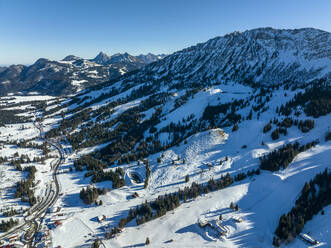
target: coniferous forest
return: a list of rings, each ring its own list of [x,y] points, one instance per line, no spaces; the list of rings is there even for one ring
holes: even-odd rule
[[[306,222],[312,219],[314,215],[318,214],[323,208],[331,203],[331,172],[326,169],[325,168],[324,172],[318,174],[311,180],[304,185],[298,198],[295,203],[295,205],[288,214],[283,214],[280,218],[278,226],[275,232],[276,236],[273,242],[274,245],[278,246],[282,243],[287,243],[294,239],[302,230]]]

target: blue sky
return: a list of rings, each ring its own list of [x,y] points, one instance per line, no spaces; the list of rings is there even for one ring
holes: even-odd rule
[[[15,63],[28,64],[32,63],[38,58],[61,59],[67,55],[72,54],[86,58],[92,58],[100,51],[112,54],[119,52],[128,52],[135,55],[148,52],[157,53],[170,53],[206,40],[235,31],[242,31],[258,27],[290,28],[313,27],[331,32],[331,0],[281,0],[273,1],[251,0],[233,0],[229,1],[221,0],[96,0],[30,0],[0,0],[0,65],[6,65]]]

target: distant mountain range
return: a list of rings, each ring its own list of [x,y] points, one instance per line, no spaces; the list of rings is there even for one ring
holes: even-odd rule
[[[52,95],[66,95],[78,92],[88,87],[96,85],[109,80],[114,79],[130,71],[136,70],[148,64],[156,61],[165,57],[165,54],[157,55],[152,54],[133,56],[127,53],[120,54],[120,53],[109,56],[101,51],[94,59],[85,59],[72,55],[66,56],[62,61],[54,61],[42,58],[38,59],[35,63],[29,66],[21,65],[12,65],[8,67],[0,67],[0,95],[7,95],[8,93],[27,92],[37,92]]]

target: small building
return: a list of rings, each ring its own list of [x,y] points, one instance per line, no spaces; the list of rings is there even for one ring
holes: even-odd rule
[[[227,231],[223,225],[219,222],[216,222],[216,224],[218,231],[221,236],[226,236],[227,235]]]
[[[42,232],[38,232],[35,236],[35,240],[38,242],[40,242],[42,240],[43,234]]]
[[[299,235],[302,240],[312,245],[320,244],[318,243],[320,242],[316,240],[307,234],[303,233],[300,233]]]
[[[70,172],[70,170],[68,169],[61,169],[59,170],[58,170],[57,174],[61,174]]]
[[[55,207],[50,207],[52,208],[48,208],[46,213],[48,214],[52,213],[56,213],[57,211]]]
[[[24,242],[15,242],[13,245],[13,247],[18,248],[27,248],[28,246],[29,245],[22,243]]]
[[[8,241],[11,243],[18,240],[18,235],[15,235],[10,237],[9,236]]]
[[[43,248],[47,247],[47,244],[44,242],[40,243],[37,245],[37,248]]]
[[[135,198],[139,197],[139,196],[137,192],[134,192],[133,196],[132,194],[133,198]]]
[[[50,231],[48,230],[47,229],[44,233],[44,237],[46,238],[50,236]]]
[[[243,221],[241,217],[237,218],[233,218],[233,220],[237,223],[241,223]]]
[[[54,223],[49,223],[47,226],[50,230],[57,228],[56,227]]]
[[[62,225],[62,222],[60,220],[56,220],[54,223],[54,224],[56,227]]]
[[[207,226],[208,225],[208,221],[205,219],[199,219],[198,222],[199,226],[203,228]]]
[[[59,220],[57,217],[53,217],[51,218],[50,218],[49,222],[52,222],[53,223]]]
[[[50,232],[51,231],[47,230],[43,232],[38,232],[35,237],[35,239],[38,243],[39,242],[47,240],[48,236],[49,238]]]
[[[106,218],[106,216],[104,215],[100,215],[102,216],[98,216],[97,218],[100,223],[102,223]]]

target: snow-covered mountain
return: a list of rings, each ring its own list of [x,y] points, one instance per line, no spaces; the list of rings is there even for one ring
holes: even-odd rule
[[[154,63],[135,74],[129,80],[136,78],[147,78],[150,80],[166,81],[169,87],[169,79],[174,84],[182,84],[188,86],[193,84],[206,85],[221,82],[232,81],[242,83],[250,83],[275,84],[290,80],[302,81],[314,79],[324,75],[330,77],[331,67],[330,61],[331,57],[331,34],[321,30],[308,28],[289,30],[281,30],[269,28],[260,28],[252,30],[246,31],[242,33],[236,32],[212,39],[204,43],[199,44],[174,53],[161,61]]]
[[[99,64],[106,64],[107,62],[110,58],[110,56],[103,52],[101,52],[93,59],[90,60],[92,61]]]
[[[69,55],[67,56],[63,59],[61,60],[64,61],[73,61],[83,59],[74,55]]]
[[[73,97],[71,102],[75,108],[89,112],[96,116],[101,115],[98,119],[107,121],[114,118],[109,111],[119,105],[128,104],[129,108],[139,108],[138,112],[147,111],[151,116],[152,108],[160,107],[162,110],[159,117],[172,113],[172,118],[161,125],[155,120],[147,125],[153,130],[147,133],[158,137],[158,142],[164,144],[165,140],[161,137],[162,129],[171,124],[181,122],[182,118],[189,118],[189,122],[196,121],[190,128],[186,128],[186,135],[190,135],[192,130],[198,127],[201,131],[207,124],[202,120],[208,120],[211,113],[224,113],[218,125],[226,126],[235,124],[241,117],[232,115],[230,119],[226,116],[228,105],[221,110],[206,109],[206,104],[197,105],[200,111],[175,112],[191,98],[200,93],[205,87],[224,85],[237,85],[248,90],[262,90],[266,87],[271,88],[283,86],[290,87],[305,87],[312,82],[320,82],[320,79],[328,84],[331,80],[331,33],[311,28],[292,30],[280,30],[268,28],[258,28],[241,33],[236,32],[220,37],[212,39],[208,41],[171,54],[162,59],[147,65],[140,69],[127,74],[118,79],[100,84],[96,87],[92,87]],[[132,60],[128,54],[118,54],[108,58],[115,63]],[[172,145],[178,137],[170,135],[166,140],[167,145]],[[258,102],[255,109],[265,109]],[[204,102],[212,103],[207,98]],[[242,105],[243,103],[234,102],[238,105]],[[112,106],[107,110],[106,105]],[[226,87],[220,87],[222,91]]]
[[[154,62],[167,56],[168,55],[164,54],[155,55],[151,53],[149,53],[145,55],[141,54],[136,57],[142,60],[146,63],[148,64]]]
[[[147,55],[141,54],[137,56],[133,56],[127,53],[117,53],[113,55],[110,56],[103,52],[101,52],[93,59],[90,60],[99,64],[107,65],[108,64],[125,63],[146,64],[148,64],[156,61],[165,57],[167,55],[163,54],[155,55],[151,53],[145,54]]]
[[[268,28],[260,28],[241,33],[235,32],[177,52],[120,78],[89,89],[64,102],[60,107],[48,106],[45,116],[50,120],[62,113],[65,119],[47,133],[46,137],[59,137],[64,133],[77,158],[84,154],[75,164],[77,171],[87,169],[92,182],[101,182],[107,177],[97,164],[91,169],[93,159],[100,161],[107,167],[124,169],[125,186],[112,194],[116,202],[108,201],[117,212],[124,213],[137,204],[135,200],[124,200],[137,190],[137,185],[141,186],[139,202],[150,201],[150,207],[157,211],[153,202],[158,195],[179,192],[191,181],[201,185],[214,184],[213,179],[221,180],[228,172],[237,182],[227,190],[211,194],[206,206],[201,199],[180,207],[173,217],[167,214],[162,221],[152,220],[163,215],[158,213],[154,217],[142,216],[140,209],[136,214],[136,222],[130,222],[128,230],[118,239],[111,239],[108,244],[127,247],[134,244],[135,232],[152,236],[156,246],[164,244],[174,236],[174,246],[186,246],[195,239],[195,247],[201,247],[213,241],[224,247],[241,247],[238,242],[246,247],[272,247],[272,242],[288,242],[298,229],[275,233],[278,223],[291,222],[292,218],[279,222],[280,217],[291,210],[305,182],[329,166],[326,156],[331,147],[325,136],[330,131],[327,126],[331,112],[331,34],[317,29],[279,30]],[[195,224],[197,219],[203,217],[212,223],[219,214],[224,214],[223,228],[226,238],[221,238],[211,230],[207,231],[200,230]],[[240,211],[236,213],[226,207],[233,201],[239,204]],[[150,172],[138,161],[149,160]],[[144,178],[145,186],[134,181],[134,177]],[[120,226],[131,218],[124,220],[111,221],[112,225],[116,223]],[[202,190],[199,194],[209,194],[209,190],[216,190],[211,186],[206,191]],[[121,187],[118,181],[111,179],[115,188]],[[262,170],[255,179],[252,170]],[[141,229],[135,226],[147,221]],[[185,217],[180,221],[179,212]],[[301,240],[294,245],[302,246]],[[324,232],[321,239],[327,239]],[[167,230],[159,235],[161,229]],[[287,157],[283,162],[281,156]],[[185,235],[185,230],[191,234]],[[288,144],[294,145],[283,148]]]
[[[155,54],[154,59],[143,60],[140,55],[136,57],[126,53],[109,56],[101,51],[95,58],[90,60],[71,55],[66,56],[62,61],[53,61],[46,59],[39,59],[32,66],[17,65],[13,65],[7,68],[5,67],[0,68],[0,95],[4,95],[21,91],[25,91],[29,92],[34,91],[41,93],[55,95],[63,95],[72,94],[94,85],[97,85],[103,82],[114,79],[130,71],[138,69],[159,58]],[[146,57],[151,58],[150,53]]]
[[[56,246],[76,247],[82,244],[91,244],[92,237],[98,237],[105,247],[127,247],[142,246],[150,241],[150,247],[273,247],[278,244],[303,248],[316,239],[327,248],[331,243],[330,204],[331,98],[331,34],[317,29],[280,30],[268,28],[260,28],[239,33],[235,32],[177,52],[115,79],[96,85],[67,98],[26,96],[14,96],[2,98],[0,104],[7,111],[18,111],[21,116],[32,116],[33,122],[26,124],[29,129],[14,123],[1,127],[0,140],[6,141],[5,133],[14,133],[18,139],[38,137],[41,128],[44,139],[58,143],[64,161],[60,164],[58,174],[61,191],[51,213],[46,213],[45,219],[52,221],[60,217],[63,226],[51,229],[52,244]],[[85,68],[96,62],[70,57],[57,63]],[[130,56],[124,54],[103,57],[119,64],[132,60]],[[49,159],[37,168],[50,174],[53,161]],[[13,156],[18,148],[12,145],[14,137],[9,136],[11,143],[4,146],[0,153],[10,149]],[[47,174],[37,173],[35,178],[43,182],[49,181]],[[41,191],[45,184],[41,182],[36,188],[47,195],[47,190]],[[44,103],[29,101],[33,99],[45,98]],[[44,227],[51,222],[39,224]]]

